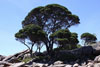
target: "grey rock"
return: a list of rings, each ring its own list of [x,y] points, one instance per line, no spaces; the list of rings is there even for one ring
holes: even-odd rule
[[[94,62],[99,63],[100,61],[100,55],[95,57]]]
[[[93,67],[100,67],[100,63],[95,63]]]
[[[54,62],[54,65],[61,64],[63,64],[63,61],[58,61]]]
[[[5,56],[0,55],[0,61],[2,61],[5,57]]]
[[[66,64],[65,67],[74,67],[72,65]]]
[[[19,59],[13,56],[9,56],[7,57],[2,61],[6,61],[12,63],[17,63],[22,61],[17,60]]]
[[[78,67],[79,65],[80,64],[76,63],[72,66],[74,67]]]
[[[48,64],[45,64],[41,67],[48,67]]]
[[[90,61],[87,65],[87,67],[93,67],[94,64],[91,62]]]
[[[53,67],[65,67],[67,65],[63,64],[59,64],[57,65],[53,65]]]
[[[41,67],[45,64],[37,63],[33,63],[32,66],[35,67]]]
[[[98,55],[100,54],[100,42],[98,42],[92,45],[93,49],[94,49],[93,54]]]
[[[9,66],[13,63],[9,63],[5,61],[0,61],[0,66],[4,66],[5,67]]]
[[[22,66],[26,63],[23,62],[19,62],[21,63],[14,63],[10,66],[8,67],[24,67]]]

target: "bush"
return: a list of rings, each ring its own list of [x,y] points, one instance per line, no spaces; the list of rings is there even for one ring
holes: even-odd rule
[[[21,61],[27,63],[28,62],[33,59],[30,57],[28,57],[23,60]]]

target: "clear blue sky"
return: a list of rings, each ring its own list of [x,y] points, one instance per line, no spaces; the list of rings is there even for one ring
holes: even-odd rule
[[[15,39],[14,34],[22,27],[21,23],[30,10],[31,10],[36,7],[40,6],[44,6],[48,4],[52,4],[54,3],[62,5],[66,7],[74,14],[78,15],[80,19],[80,23],[81,22],[78,26],[74,26],[69,29],[73,32],[76,32],[80,35],[85,32],[95,33],[98,39],[99,42],[100,40],[100,0],[0,0],[0,54],[3,55],[7,55],[5,56],[11,55],[15,53],[19,52],[25,49],[26,49],[26,47],[17,41]],[[79,38],[80,40],[80,37]]]

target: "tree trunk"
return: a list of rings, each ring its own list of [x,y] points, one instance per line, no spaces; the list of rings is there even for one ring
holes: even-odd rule
[[[30,57],[33,58],[32,49],[30,51]]]
[[[34,43],[33,43],[30,50],[30,57],[33,58],[33,49]]]

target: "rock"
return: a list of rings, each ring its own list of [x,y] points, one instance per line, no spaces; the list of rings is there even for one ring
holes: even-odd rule
[[[100,61],[100,55],[95,57],[94,62],[99,63]]]
[[[14,63],[9,67],[24,67],[22,66],[26,63],[22,62],[19,62],[21,63]]]
[[[23,59],[31,56],[30,55],[30,54],[25,54]]]
[[[17,58],[22,58],[23,59],[25,54],[29,53],[29,50],[24,50],[24,51],[17,53],[13,55],[8,56],[1,61],[9,61],[7,62],[14,60],[17,62],[21,62],[17,60],[19,59]]]
[[[0,65],[0,67],[4,67],[4,65]]]
[[[22,61],[18,60],[19,59],[13,56],[9,56],[7,57],[2,61],[6,61],[12,63],[17,63]]]
[[[72,66],[74,67],[78,67],[80,65],[76,63]]]
[[[83,66],[77,66],[80,67],[88,67],[85,65]]]
[[[82,66],[85,66],[86,64],[86,62],[81,63]]]
[[[100,54],[100,42],[98,42],[92,45],[93,49],[94,49],[93,54],[98,55]]]
[[[54,67],[52,63],[51,65],[47,66],[50,67]]]
[[[66,67],[71,67],[73,66],[68,64],[66,65],[64,66]]]
[[[35,64],[34,60],[36,59],[34,57],[33,59],[27,62],[26,64],[29,65]]]
[[[90,62],[87,64],[87,67],[93,67],[94,64]]]
[[[36,67],[43,67],[44,64],[38,63],[33,63],[33,65],[31,66]]]
[[[8,56],[4,59],[1,61],[6,61],[13,57],[13,55],[9,55],[11,56]]]
[[[59,64],[57,65],[52,66],[54,67],[65,67],[67,65],[63,64]]]
[[[93,67],[100,67],[100,63],[95,63]]]
[[[6,67],[11,66],[11,63],[9,63],[5,61],[0,61],[0,67],[2,66]]]
[[[0,55],[0,61],[2,61],[5,57],[5,56]]]
[[[55,58],[59,58],[61,60],[72,60],[80,58],[84,57],[83,58],[83,60],[86,55],[86,57],[92,55],[93,55],[94,48],[93,50],[92,46],[85,46],[83,47],[72,50],[62,50],[57,53],[55,57]],[[62,56],[63,56],[63,57],[62,58]]]
[[[41,67],[48,67],[48,64],[45,64]]]
[[[7,61],[11,63],[15,63],[22,62],[15,57],[13,57],[9,60]]]
[[[61,61],[57,61],[53,63],[55,64],[53,65],[62,64],[64,63]]]

